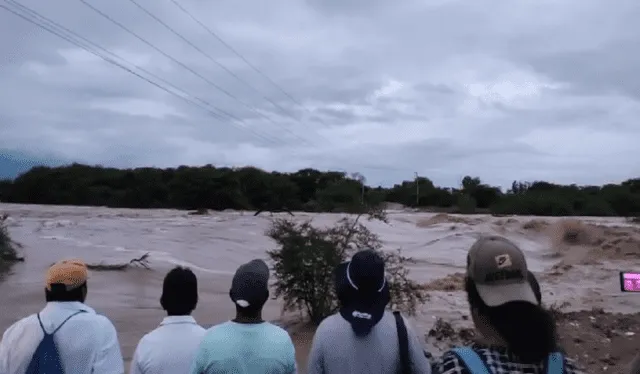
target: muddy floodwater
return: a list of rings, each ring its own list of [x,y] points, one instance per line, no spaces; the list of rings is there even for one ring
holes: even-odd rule
[[[129,360],[138,341],[145,333],[157,326],[163,315],[159,302],[162,280],[167,270],[176,265],[184,265],[194,270],[199,278],[200,301],[194,315],[205,326],[225,321],[233,315],[233,306],[228,296],[231,277],[236,267],[252,258],[267,258],[265,251],[276,246],[264,233],[272,218],[267,214],[255,217],[249,212],[221,212],[200,216],[172,210],[142,210],[0,204],[0,211],[9,214],[9,231],[13,239],[22,244],[26,262],[17,264],[0,285],[0,327],[2,331],[18,319],[40,310],[44,303],[43,286],[45,270],[55,261],[69,257],[79,257],[90,263],[116,264],[149,253],[152,270],[134,269],[123,271],[94,271],[90,273],[88,304],[111,319],[117,328],[125,360]],[[640,295],[620,293],[619,270],[640,271],[640,225],[633,225],[620,218],[577,218],[586,227],[594,228],[584,243],[565,244],[558,237],[558,226],[562,218],[461,216],[389,211],[389,224],[375,221],[365,223],[384,240],[386,250],[400,248],[417,262],[411,269],[411,278],[425,284],[464,270],[466,252],[475,239],[482,234],[500,234],[508,237],[520,245],[526,253],[530,269],[540,277],[545,303],[565,303],[567,310],[599,308],[624,313],[637,312],[640,308]],[[468,324],[468,310],[464,294],[456,289],[440,290],[430,291],[430,301],[422,306],[412,321],[415,328],[425,334],[439,316],[457,323]],[[344,215],[296,213],[295,220],[312,219],[317,225],[331,225]],[[267,320],[281,320],[280,303],[274,300],[268,303],[265,312]]]

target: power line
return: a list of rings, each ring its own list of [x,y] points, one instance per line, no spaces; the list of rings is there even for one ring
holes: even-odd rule
[[[127,72],[168,93],[203,109],[215,118],[220,119],[225,119],[221,115],[212,110],[207,108],[188,98],[189,94],[163,79],[109,51],[103,48],[98,45],[40,14],[34,10],[13,0],[4,0],[8,3],[18,7],[34,16],[42,19],[49,23],[49,26],[44,25],[4,5],[0,5],[1,8],[46,31],[78,47]],[[140,70],[164,82],[175,90],[182,93],[188,97],[184,97],[166,88],[146,77],[136,72],[111,58],[105,56],[97,52],[57,30],[55,30],[56,27],[63,30],[97,49],[101,49],[111,55],[134,66]],[[268,141],[277,143],[277,139],[267,137],[259,133],[243,124],[241,119],[235,118],[239,123],[242,128],[250,132],[255,136]],[[233,116],[201,99],[195,98],[210,106],[233,118]]]
[[[158,76],[87,39],[67,28],[44,16],[32,9],[13,0],[5,0],[5,2],[20,8],[24,12],[30,13],[32,17],[40,18],[50,25],[45,25],[14,10],[4,5],[0,4],[1,8],[46,31],[74,45],[131,74],[164,91],[204,110],[217,119],[224,119],[221,115],[195,101],[199,101],[237,120],[242,128],[249,131],[255,136],[271,142],[278,142],[274,140],[261,134],[250,128],[243,126],[244,121],[214,106],[200,98],[193,96],[178,87]],[[150,76],[154,77],[168,86],[188,97],[182,96],[127,67],[113,59],[106,56],[90,48],[60,31],[55,28],[62,30],[96,49],[100,50],[107,54],[127,63]],[[353,166],[356,168],[368,170],[398,171],[403,172],[409,171],[410,169],[387,166],[359,164]],[[231,126],[236,126],[232,122]]]
[[[172,33],[181,39],[195,49],[229,74],[248,87],[288,116],[297,121],[297,119],[281,106],[269,98],[264,95],[256,88],[219,62],[180,33],[173,28],[135,0],[128,0],[150,17],[162,25]]]
[[[305,143],[309,143],[307,140],[297,135],[287,128],[282,126],[252,106],[239,99],[239,98],[218,85],[205,77],[179,60],[165,52],[130,29],[114,19],[113,18],[92,5],[85,0],[78,0],[86,6],[106,19],[144,43],[155,50],[198,77],[227,96],[238,102],[253,112],[270,121],[275,125],[280,127],[284,130]]]
[[[176,0],[170,0],[173,4],[211,35],[249,66],[249,67],[269,82],[294,103],[301,108],[310,114],[314,114],[309,109],[297,100],[260,69],[254,65],[240,53],[236,50],[228,43],[220,37],[217,33],[212,30],[197,18]],[[327,138],[317,134],[326,141],[330,141]],[[327,125],[319,116],[318,118],[323,124]]]

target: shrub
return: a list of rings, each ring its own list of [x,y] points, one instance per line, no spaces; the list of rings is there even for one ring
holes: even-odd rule
[[[10,237],[7,227],[7,223],[8,215],[2,214],[0,217],[0,273],[9,269],[10,265],[16,262],[23,261],[24,259],[18,255],[17,250],[21,245],[13,241]]]
[[[278,248],[267,252],[273,262],[275,297],[284,299],[284,311],[303,311],[313,324],[318,324],[326,317],[336,312],[338,307],[333,276],[336,266],[348,259],[352,254],[362,249],[372,249],[380,252],[385,260],[391,295],[390,307],[400,309],[409,314],[414,314],[418,304],[425,301],[426,295],[419,285],[409,279],[406,265],[413,262],[411,258],[403,256],[399,250],[392,252],[382,252],[382,243],[379,237],[360,222],[363,213],[354,217],[345,217],[331,227],[321,228],[313,226],[310,220],[298,223],[290,219],[275,219],[266,234],[278,243]],[[368,218],[387,221],[383,211],[371,211]]]
[[[477,205],[476,200],[472,197],[466,194],[463,194],[458,197],[457,204],[458,209],[460,213],[465,214],[472,214],[476,212]]]

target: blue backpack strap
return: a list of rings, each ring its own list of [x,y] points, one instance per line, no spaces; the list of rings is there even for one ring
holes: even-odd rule
[[[45,336],[48,335],[49,335],[44,327],[40,317],[40,315],[38,312],[37,317],[38,321],[41,328]]]
[[[38,321],[42,330],[45,335],[52,335],[56,333],[68,320],[77,315],[85,312],[83,309],[72,314],[65,319],[53,332],[49,333],[48,333],[44,327],[40,317],[40,315],[38,312],[37,317]]]
[[[472,374],[491,374],[491,370],[489,368],[479,355],[470,347],[457,347],[450,350],[462,361],[462,362],[466,367],[468,371]]]
[[[81,313],[82,313],[86,312],[84,310],[80,310],[76,312],[67,317],[51,334],[53,335],[54,334],[69,320],[73,317]]]
[[[564,357],[562,353],[558,352],[555,352],[550,354],[547,360],[546,365],[546,374],[564,374],[565,372]]]

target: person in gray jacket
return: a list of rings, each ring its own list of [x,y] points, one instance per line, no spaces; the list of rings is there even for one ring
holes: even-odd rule
[[[307,374],[379,374],[402,373],[398,335],[394,314],[385,310],[390,300],[389,289],[385,275],[384,261],[374,250],[365,250],[355,254],[351,261],[343,264],[336,269],[336,284],[340,306],[339,312],[326,318],[319,326],[314,337],[308,361]],[[426,357],[419,339],[405,320],[407,331],[411,374],[431,374],[430,362]]]

